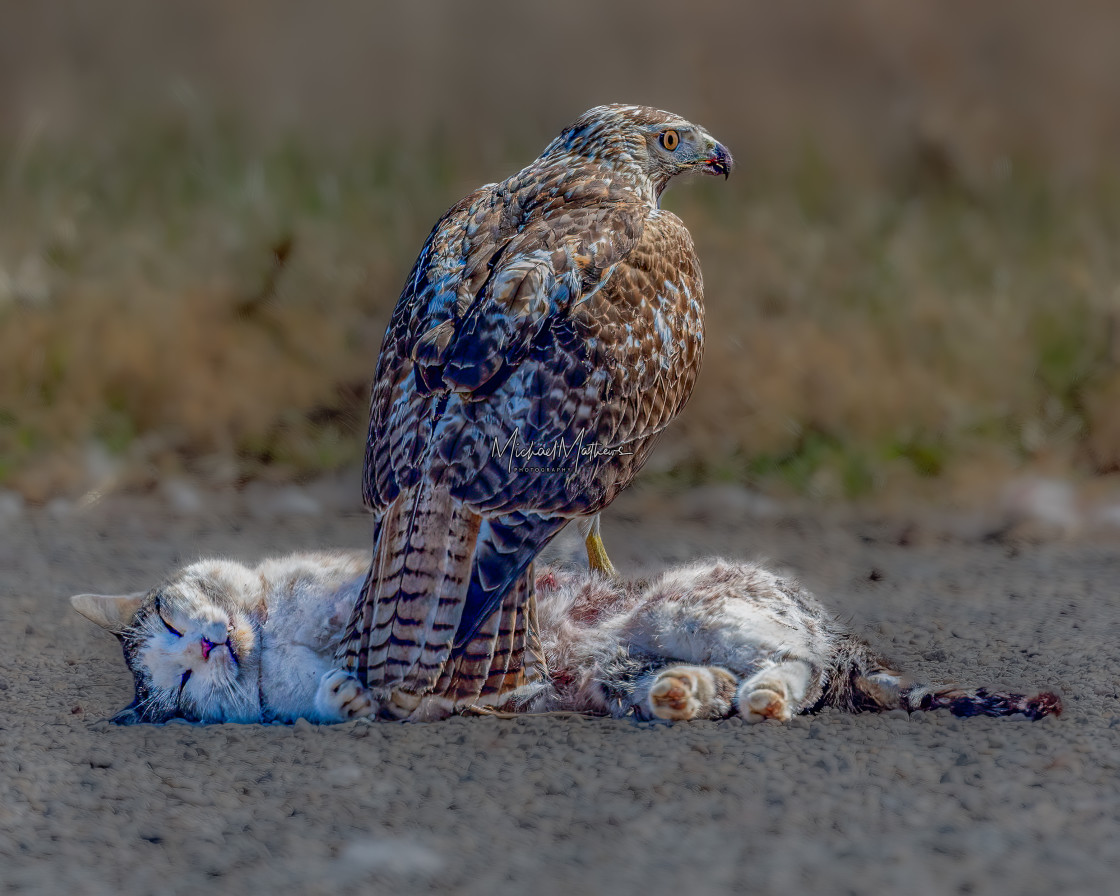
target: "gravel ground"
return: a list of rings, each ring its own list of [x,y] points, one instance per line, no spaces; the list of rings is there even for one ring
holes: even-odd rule
[[[152,498],[113,498],[84,511],[14,511],[0,525],[0,876],[5,892],[154,893],[261,891],[335,894],[348,885],[361,892],[506,893],[971,893],[1114,892],[1120,819],[1120,705],[1120,539],[1100,532],[1065,541],[1028,542],[972,519],[786,511],[736,495],[692,495],[669,502],[635,491],[616,502],[603,526],[615,563],[630,572],[707,554],[761,558],[796,572],[829,605],[916,676],[1063,693],[1066,711],[1058,720],[957,719],[945,713],[803,716],[786,725],[744,726],[739,720],[663,725],[565,717],[463,718],[427,725],[359,722],[340,726],[113,726],[102,720],[131,700],[131,683],[115,642],[69,609],[73,592],[146,589],[175,565],[215,553],[249,559],[290,549],[367,544],[368,518],[335,508],[315,515],[315,502],[277,501],[233,496],[210,507]],[[578,555],[578,540],[564,534],[549,554]]]

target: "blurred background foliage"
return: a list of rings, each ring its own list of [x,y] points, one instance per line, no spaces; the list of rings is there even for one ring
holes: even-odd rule
[[[464,193],[519,169],[583,109],[604,102],[646,102],[696,120],[731,147],[740,165],[730,182],[677,185],[664,200],[692,229],[704,265],[710,333],[703,372],[691,405],[667,434],[644,475],[651,481],[744,483],[777,494],[862,499],[888,495],[956,502],[987,501],[1005,479],[1028,468],[1086,479],[1120,474],[1120,54],[1120,7],[1109,2],[765,3],[642,2],[538,4],[434,0],[413,4],[105,0],[27,4],[6,0],[0,42],[0,484],[36,501],[83,494],[111,469],[119,487],[145,488],[164,476],[187,475],[219,485],[304,478],[360,464],[369,384],[382,332],[413,259],[437,216]]]

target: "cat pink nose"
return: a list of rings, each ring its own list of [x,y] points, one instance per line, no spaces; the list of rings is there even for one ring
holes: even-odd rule
[[[202,656],[204,660],[208,659],[210,653],[215,646],[215,643],[204,637],[201,640],[201,644]]]

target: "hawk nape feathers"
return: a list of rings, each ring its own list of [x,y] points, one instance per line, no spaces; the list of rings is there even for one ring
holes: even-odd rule
[[[530,165],[501,183],[484,186],[455,204],[436,224],[416,261],[388,326],[376,368],[365,462],[364,498],[375,517],[372,564],[339,656],[370,688],[387,717],[436,718],[470,704],[498,705],[531,688],[543,671],[536,641],[531,562],[570,519],[580,519],[600,564],[609,565],[591,519],[631,482],[661,432],[683,407],[691,392],[701,363],[704,317],[701,275],[691,236],[679,218],[658,206],[670,178],[690,170],[727,177],[733,164],[729,152],[701,128],[670,113],[642,106],[612,105],[593,108],[564,130]]]

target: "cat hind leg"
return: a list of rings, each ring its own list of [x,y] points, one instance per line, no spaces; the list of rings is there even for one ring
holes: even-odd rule
[[[730,715],[736,683],[734,676],[724,668],[712,666],[676,665],[661,669],[649,675],[644,683],[637,689],[635,704],[640,714],[648,718],[667,720],[719,719]]]
[[[813,670],[809,663],[801,660],[783,660],[761,670],[743,681],[736,694],[735,705],[740,715],[749,723],[756,723],[768,720],[789,721],[802,707],[813,676]]]

